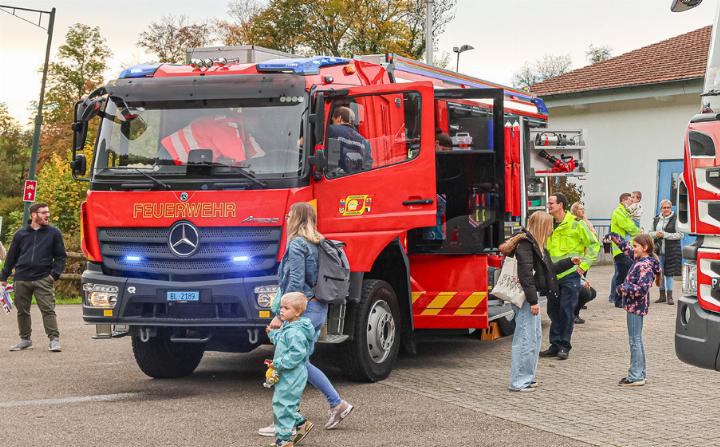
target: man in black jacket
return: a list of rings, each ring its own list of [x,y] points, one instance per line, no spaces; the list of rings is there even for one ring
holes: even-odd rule
[[[20,340],[17,344],[11,347],[9,351],[21,351],[32,347],[31,334],[31,302],[34,295],[43,317],[44,328],[49,339],[49,350],[55,352],[61,351],[55,308],[54,284],[64,270],[66,255],[63,239],[59,230],[49,225],[50,212],[47,203],[37,203],[30,206],[31,221],[29,225],[16,232],[11,243],[4,266],[0,275],[0,283],[4,288],[14,268],[15,307],[16,305]]]

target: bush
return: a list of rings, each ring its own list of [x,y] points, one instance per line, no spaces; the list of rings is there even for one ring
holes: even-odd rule
[[[21,197],[4,197],[0,199],[0,216],[2,216],[2,234],[0,235],[0,239],[6,247],[12,239],[12,237],[16,231],[20,228],[21,224],[23,209],[23,202]]]

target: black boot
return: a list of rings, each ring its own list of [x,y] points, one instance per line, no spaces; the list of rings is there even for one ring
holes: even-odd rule
[[[656,303],[662,303],[666,302],[666,291],[664,290],[660,290],[660,294],[659,298],[654,302]],[[670,293],[671,295],[671,292]]]
[[[672,295],[672,291],[667,291],[667,304],[670,305],[674,305],[674,303]]]

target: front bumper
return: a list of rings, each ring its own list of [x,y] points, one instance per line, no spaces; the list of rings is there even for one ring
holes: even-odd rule
[[[90,283],[117,286],[119,290],[117,302],[113,309],[90,307],[83,298],[83,319],[88,324],[125,324],[131,326],[158,327],[265,327],[272,318],[270,309],[258,306],[253,288],[260,286],[275,285],[279,282],[276,275],[222,280],[183,282],[176,282],[109,276],[96,269],[85,270],[82,276],[82,284]],[[167,291],[199,291],[200,301],[191,303],[167,302]]]
[[[682,296],[679,300],[677,308],[675,337],[675,349],[677,357],[683,362],[703,368],[712,369],[720,371],[720,360],[718,356],[720,348],[720,315],[708,312],[701,308],[696,297],[688,296]]]

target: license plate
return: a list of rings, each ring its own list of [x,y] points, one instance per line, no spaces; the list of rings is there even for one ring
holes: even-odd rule
[[[195,301],[199,301],[200,295],[198,291],[167,291],[167,301],[180,302]]]

